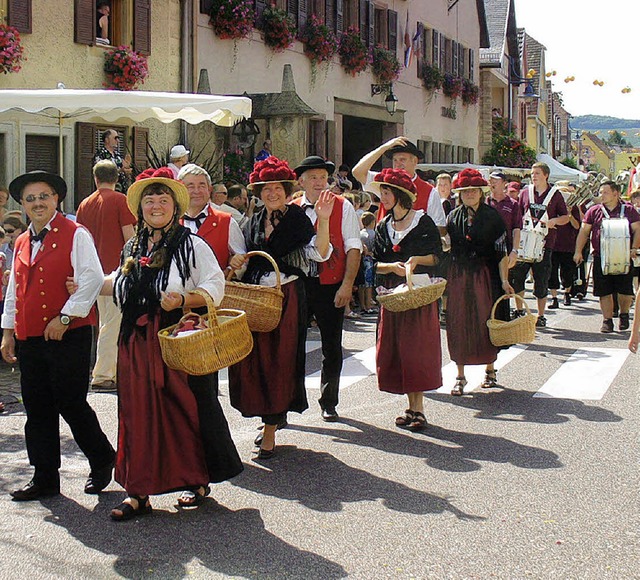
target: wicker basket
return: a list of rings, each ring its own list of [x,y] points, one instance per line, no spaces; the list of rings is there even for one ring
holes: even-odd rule
[[[249,329],[254,332],[269,332],[275,329],[279,324],[282,312],[283,294],[281,290],[280,271],[275,261],[269,254],[261,251],[251,251],[246,254],[247,258],[254,256],[260,256],[270,261],[276,274],[276,288],[231,281],[233,270],[228,273],[225,288],[225,294],[220,308],[241,310],[246,312]]]
[[[446,280],[422,287],[414,287],[412,281],[412,274],[408,265],[405,269],[406,275],[407,290],[401,292],[377,296],[378,302],[387,310],[395,312],[401,312],[422,307],[431,303],[437,300],[443,295],[446,285]]]
[[[248,355],[253,347],[253,339],[248,327],[245,313],[237,310],[221,309],[216,310],[212,299],[207,292],[199,290],[193,291],[206,299],[208,314],[202,317],[208,322],[209,328],[184,336],[170,336],[177,325],[173,325],[159,332],[158,337],[164,362],[169,368],[185,372],[191,375],[206,375],[237,363]]]
[[[486,323],[489,329],[490,340],[494,346],[507,346],[515,344],[531,344],[535,339],[535,332],[536,316],[530,313],[530,310],[524,299],[518,295],[513,295],[505,294],[498,299],[493,306],[491,313],[491,317]],[[510,321],[504,321],[495,319],[495,313],[497,306],[502,300],[512,298],[516,298],[516,303],[520,302],[526,310],[526,315],[522,316]]]

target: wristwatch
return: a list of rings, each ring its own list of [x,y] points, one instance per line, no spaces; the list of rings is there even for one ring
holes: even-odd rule
[[[71,318],[67,315],[65,314],[61,314],[60,317],[60,321],[63,325],[68,326],[71,322]]]

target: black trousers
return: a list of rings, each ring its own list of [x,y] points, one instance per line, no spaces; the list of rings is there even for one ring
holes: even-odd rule
[[[564,289],[571,288],[576,280],[577,271],[577,267],[574,261],[572,252],[564,252],[552,251],[552,262],[549,281],[549,289],[558,290],[561,284]]]
[[[90,362],[92,343],[92,330],[90,325],[66,331],[61,341],[45,341],[42,336],[16,341],[16,350],[20,365],[22,395],[27,417],[25,428],[26,443],[30,464],[36,468],[34,478],[40,485],[59,486],[60,448],[59,419],[60,415],[68,423],[77,444],[88,459],[92,469],[104,467],[115,458],[115,452],[99,424],[96,414],[86,400],[90,377]]]
[[[342,336],[344,317],[344,307],[338,309],[334,305],[335,295],[341,284],[327,285],[321,285],[318,278],[308,278],[305,283],[309,316],[314,315],[320,331],[322,346],[321,394],[319,402],[322,409],[332,409],[337,406],[339,397],[339,381],[343,363]]]

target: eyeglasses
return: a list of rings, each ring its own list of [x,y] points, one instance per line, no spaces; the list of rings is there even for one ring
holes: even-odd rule
[[[38,195],[29,195],[23,198],[24,201],[28,203],[32,203],[36,201],[36,200],[41,201],[45,201],[49,200],[52,196],[52,194],[46,193],[42,193]]]
[[[5,233],[10,234],[15,233],[16,230],[14,229],[10,229],[4,228],[5,232]]]
[[[121,139],[120,136],[115,135],[117,136],[113,137],[117,140],[120,140]]]

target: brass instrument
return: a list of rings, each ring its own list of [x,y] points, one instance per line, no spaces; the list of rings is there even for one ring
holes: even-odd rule
[[[578,184],[576,192],[569,195],[566,201],[566,205],[569,207],[579,206],[592,201],[599,196],[599,190],[602,183],[608,180],[607,176],[601,173],[596,174],[590,173],[586,179]]]

